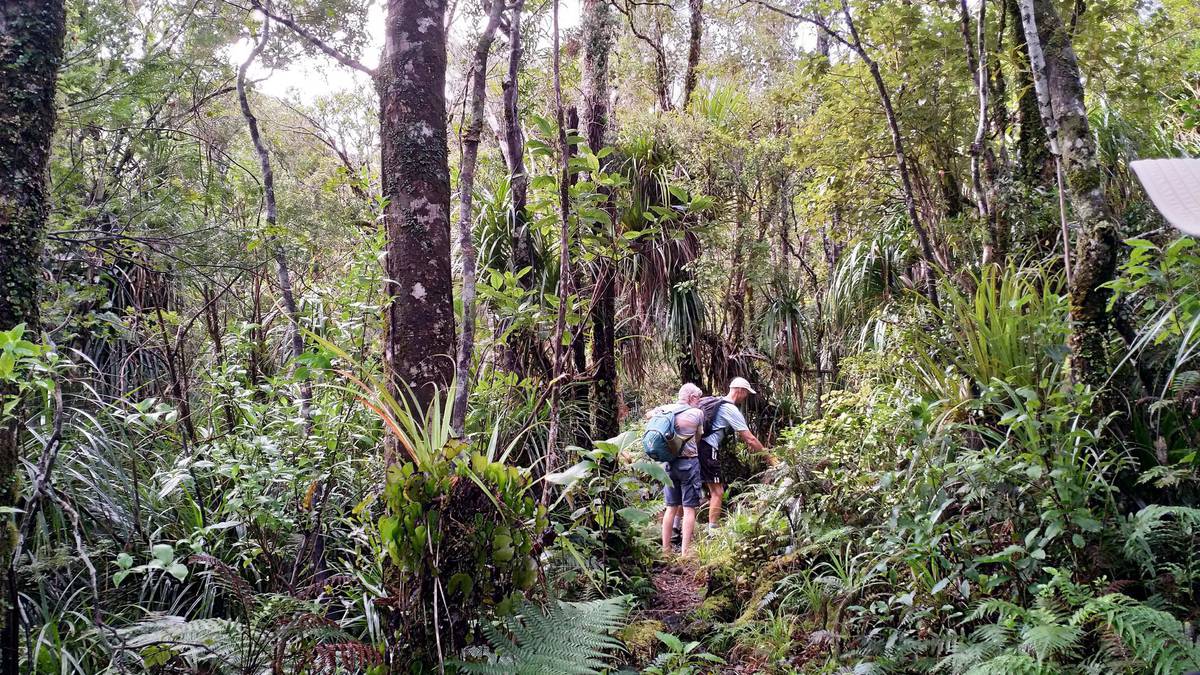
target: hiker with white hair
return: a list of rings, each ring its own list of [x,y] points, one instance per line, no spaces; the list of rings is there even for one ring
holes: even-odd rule
[[[700,459],[701,478],[709,494],[708,524],[710,529],[717,527],[721,514],[725,483],[721,470],[720,454],[723,442],[735,435],[754,452],[766,454],[764,446],[750,430],[745,418],[739,407],[750,395],[757,393],[744,377],[735,377],[730,383],[727,395],[723,397],[708,397],[700,400],[698,405],[704,414],[703,423],[706,433],[697,443]],[[768,455],[768,462],[774,464],[775,460]]]
[[[662,522],[662,549],[664,554],[670,554],[673,525],[682,515],[680,552],[683,556],[688,554],[695,529],[696,513],[701,501],[701,478],[697,441],[702,432],[704,414],[696,405],[701,398],[702,390],[694,384],[688,382],[679,389],[676,405],[659,409],[658,415],[673,415],[673,435],[670,441],[677,449],[677,453],[668,463],[668,472],[672,484],[664,489],[664,500],[666,507]]]

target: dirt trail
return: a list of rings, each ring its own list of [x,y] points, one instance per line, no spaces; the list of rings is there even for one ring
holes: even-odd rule
[[[662,621],[667,630],[671,632],[678,630],[688,617],[702,602],[707,580],[693,561],[683,561],[669,564],[663,564],[654,571],[653,580],[656,591],[652,603],[642,611],[647,617]]]

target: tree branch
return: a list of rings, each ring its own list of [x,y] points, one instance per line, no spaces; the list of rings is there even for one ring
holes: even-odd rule
[[[252,6],[270,19],[283,25],[327,55],[344,65],[364,73],[372,77],[376,77],[376,70],[368,67],[362,63],[328,44],[314,35],[294,20],[288,17],[273,13],[258,0],[251,0]]]

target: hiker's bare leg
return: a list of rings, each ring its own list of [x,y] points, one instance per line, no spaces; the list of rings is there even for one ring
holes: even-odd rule
[[[724,487],[724,483],[705,483],[710,495],[709,502],[709,512],[708,514],[710,527],[716,527],[721,516]]]
[[[697,507],[682,507],[683,514],[682,519],[682,534],[681,551],[682,555],[687,555],[690,551],[690,546],[694,535]]]
[[[671,551],[671,536],[675,519],[682,507],[676,506],[667,506],[663,516],[662,525],[661,541],[663,554],[669,554]],[[686,548],[687,539],[685,539],[684,545]]]

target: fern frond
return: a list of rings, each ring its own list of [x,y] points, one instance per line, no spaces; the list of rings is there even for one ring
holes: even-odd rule
[[[565,674],[592,675],[606,668],[614,653],[622,649],[622,643],[612,635],[623,626],[629,609],[628,596],[582,602],[554,601],[545,610],[532,603],[524,603],[516,615],[502,619],[498,624],[485,625],[482,630],[495,651],[494,659],[486,663],[456,663],[463,672],[490,674],[518,675]]]
[[[317,667],[317,672],[333,674],[345,672],[362,672],[370,666],[381,665],[382,657],[378,649],[364,643],[355,641],[351,642],[318,645],[315,650],[315,659]]]
[[[187,620],[183,617],[171,615],[152,615],[147,619],[116,631],[121,641],[121,648],[138,653],[148,647],[157,646],[169,648],[179,657],[196,661],[205,661],[213,659],[232,664],[240,664],[249,626],[239,622],[215,618]],[[255,636],[250,636],[253,643]]]
[[[1141,567],[1147,575],[1152,577],[1157,574],[1156,551],[1166,546],[1191,546],[1195,537],[1200,531],[1200,509],[1175,506],[1149,505],[1130,517],[1125,526],[1125,541],[1123,549],[1126,557]]]
[[[1081,626],[1095,620],[1101,621],[1128,647],[1132,657],[1156,675],[1167,675],[1200,669],[1200,648],[1186,636],[1182,623],[1169,613],[1154,608],[1122,594],[1112,593],[1092,600],[1074,614],[1071,621],[1072,625]]]
[[[1032,657],[1022,652],[1006,652],[978,665],[967,671],[966,675],[1049,675],[1058,671],[1042,665]]]
[[[1006,600],[994,598],[989,598],[980,602],[968,617],[970,621],[978,620],[995,614],[1001,620],[1025,619],[1030,611],[1021,606]]]
[[[208,569],[206,573],[219,587],[223,588],[237,598],[244,611],[248,614],[252,611],[255,605],[254,590],[249,583],[238,574],[236,570],[222,560],[207,554],[199,553],[189,556],[188,562],[194,565],[205,565]]]
[[[1045,662],[1061,657],[1075,657],[1077,653],[1080,639],[1083,634],[1082,628],[1056,623],[1047,623],[1029,627],[1022,631],[1022,638],[1021,647],[1035,656],[1039,662]]]

